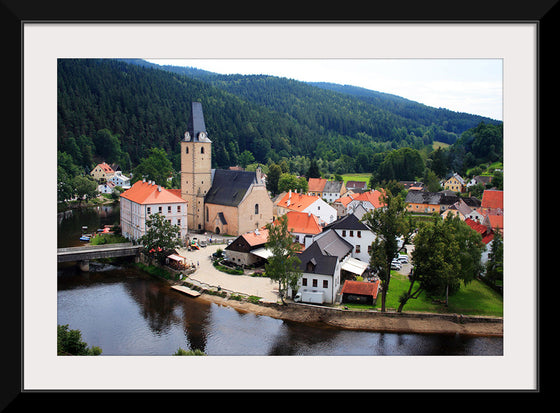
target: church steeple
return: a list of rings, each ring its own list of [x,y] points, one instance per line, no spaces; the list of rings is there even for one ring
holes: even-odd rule
[[[211,142],[208,138],[207,130],[206,129],[202,107],[202,104],[199,102],[192,102],[191,109],[191,115],[188,123],[187,130],[184,136],[184,141],[201,142]]]
[[[212,142],[208,139],[203,114],[201,102],[192,102],[191,116],[188,122],[188,126],[181,143],[181,197],[187,201],[188,213],[187,217],[189,230],[204,230],[204,197],[210,189],[212,185],[211,164],[211,148]]]

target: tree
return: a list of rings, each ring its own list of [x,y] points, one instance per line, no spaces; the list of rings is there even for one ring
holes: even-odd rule
[[[409,276],[410,283],[408,291],[404,292],[399,299],[400,303],[398,310],[400,313],[409,299],[416,299],[424,290],[429,297],[436,298],[444,297],[447,306],[448,297],[459,291],[462,282],[466,284],[473,280],[481,271],[480,259],[483,246],[480,234],[474,231],[457,216],[448,215],[445,220],[434,214],[432,221],[422,225],[414,239],[415,248],[412,254],[414,267],[412,272]],[[417,289],[413,291],[415,284]]]
[[[156,258],[160,263],[164,262],[165,258],[170,254],[174,252],[174,250],[182,245],[180,237],[180,227],[176,225],[172,225],[164,216],[158,213],[156,213],[149,216],[148,220],[146,222],[147,232],[138,240],[143,244],[145,253],[152,257]]]
[[[494,235],[486,264],[486,278],[495,285],[497,281],[503,281],[503,241],[500,230],[497,227],[494,231]]]
[[[139,165],[134,170],[134,181],[136,181],[144,178],[148,180],[153,180],[158,184],[165,187],[167,183],[167,178],[172,174],[173,170],[171,161],[169,160],[165,151],[160,148],[151,148],[149,151],[149,155],[141,160]]]
[[[280,175],[282,174],[282,170],[280,165],[274,163],[270,165],[269,170],[267,176],[267,180],[266,182],[267,188],[272,194],[274,196],[279,192],[278,187]]]
[[[88,348],[86,343],[82,341],[81,333],[80,330],[69,330],[69,324],[64,325],[57,325],[57,355],[99,355],[103,352],[100,347],[94,346]]]
[[[255,161],[255,157],[254,157],[252,152],[245,150],[239,155],[238,160],[239,164],[242,168],[246,168],[247,166]]]
[[[308,184],[307,180],[303,176],[299,178],[292,174],[288,173],[284,173],[280,175],[278,183],[278,191],[281,192],[292,190],[292,191],[296,191],[302,193],[306,193],[308,189]]]
[[[95,197],[97,194],[97,183],[89,176],[76,176],[72,181],[74,192],[77,197],[80,205],[82,200],[83,199],[88,200]]]
[[[402,196],[395,196],[386,188],[385,195],[382,199],[386,206],[382,208],[378,208],[365,214],[362,220],[370,227],[376,238],[372,245],[370,256],[370,266],[373,271],[377,273],[381,281],[382,293],[382,305],[381,312],[385,311],[386,296],[389,290],[391,263],[393,259],[397,257],[398,253],[408,242],[415,228],[414,220],[407,210],[406,205]],[[398,238],[402,238],[402,244],[400,248]]]
[[[310,166],[305,176],[306,176],[307,179],[312,178],[320,178],[321,176],[320,172],[319,167],[316,160],[313,158],[312,160],[311,158]]]
[[[288,224],[287,215],[283,215],[274,222],[265,225],[269,233],[267,242],[265,246],[273,253],[265,266],[265,271],[268,277],[279,283],[279,293],[283,304],[284,302],[284,297],[288,290],[288,287],[296,290],[298,281],[302,274],[299,268],[301,262],[297,256],[299,249],[299,244],[293,242],[293,238],[288,229]]]

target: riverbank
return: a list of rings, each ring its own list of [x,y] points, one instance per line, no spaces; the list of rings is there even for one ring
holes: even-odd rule
[[[221,246],[209,246],[196,251],[179,250],[180,255],[184,255],[197,264],[197,270],[186,279],[186,283],[192,283],[203,294],[197,300],[202,299],[219,305],[232,307],[239,311],[285,320],[304,323],[320,323],[327,326],[347,329],[380,332],[433,334],[456,334],[476,336],[503,337],[503,319],[498,317],[466,316],[451,314],[404,312],[403,313],[374,311],[346,310],[341,307],[315,306],[288,301],[285,305],[279,304],[278,286],[268,278],[226,274],[214,269],[209,256]],[[262,299],[257,303],[244,299],[228,299],[224,290],[234,293],[235,297],[239,298],[238,293],[248,296],[256,296]],[[218,285],[224,294],[216,295]]]
[[[315,324],[319,323],[324,325],[338,328],[376,332],[405,333],[434,334],[456,334],[472,336],[503,337],[503,322],[501,318],[483,317],[465,317],[458,315],[453,315],[391,312],[383,313],[375,311],[357,311],[292,303],[280,304],[267,303],[257,304],[246,301],[233,300],[210,294],[203,293],[197,300],[201,299],[218,305],[231,307],[239,311],[295,322]]]

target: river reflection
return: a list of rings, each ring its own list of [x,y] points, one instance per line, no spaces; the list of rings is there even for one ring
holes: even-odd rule
[[[205,301],[200,298],[191,298],[171,289],[168,284],[126,264],[119,266],[91,263],[89,273],[82,273],[70,264],[60,264],[58,272],[58,324],[69,324],[71,329],[79,329],[88,345],[101,346],[104,355],[172,355],[180,347],[186,350],[198,349],[211,356],[252,355],[478,355],[502,355],[502,338],[472,338],[455,335],[429,335],[382,333],[351,331],[321,326],[290,322],[244,312]]]

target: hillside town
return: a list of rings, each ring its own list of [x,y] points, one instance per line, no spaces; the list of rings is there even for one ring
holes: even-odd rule
[[[180,143],[181,149],[180,189],[169,189],[151,180],[141,179],[130,185],[131,179],[104,162],[97,165],[89,174],[99,182],[99,193],[111,193],[115,187],[120,187],[120,228],[122,236],[136,243],[146,234],[149,218],[158,213],[170,224],[177,227],[184,247],[172,252],[171,259],[184,264],[193,261],[189,256],[190,251],[201,247],[192,240],[207,240],[218,237],[227,237],[227,244],[221,253],[224,265],[261,274],[272,253],[267,247],[269,231],[266,226],[285,216],[294,244],[298,245],[301,275],[297,289],[288,289],[287,297],[297,302],[329,305],[353,302],[375,304],[381,287],[380,279],[370,266],[370,253],[376,235],[363,218],[369,212],[384,208],[384,189],[368,188],[368,182],[308,178],[306,192],[289,189],[272,197],[266,186],[267,177],[259,166],[252,172],[242,168],[212,169],[212,144],[206,128],[202,106],[199,102],[193,102],[187,129]],[[474,231],[480,234],[485,247],[481,260],[483,265],[487,260],[496,230],[503,238],[503,190],[485,189],[480,200],[470,194],[470,188],[478,183],[490,184],[491,177],[476,176],[468,182],[455,172],[441,183],[442,191],[431,193],[421,181],[399,181],[406,194],[406,208],[412,214],[425,216],[436,213],[445,218],[450,214],[457,216]],[[415,247],[399,239],[400,255],[391,263],[391,270],[412,271],[410,251]]]

